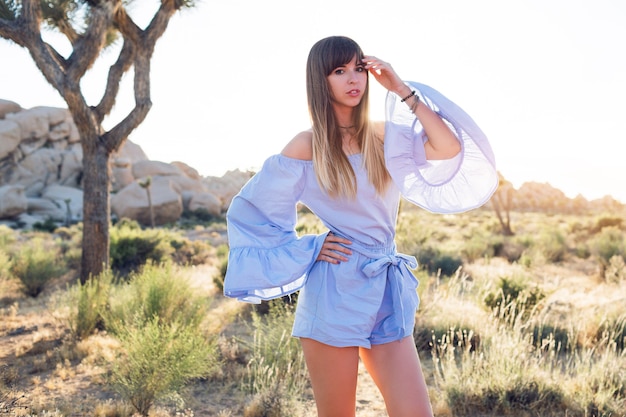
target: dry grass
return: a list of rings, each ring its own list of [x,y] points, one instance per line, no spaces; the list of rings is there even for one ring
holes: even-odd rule
[[[569,362],[590,367],[576,376],[563,379],[561,387],[572,407],[567,415],[583,417],[602,414],[598,411],[576,409],[576,393],[590,392],[589,384],[602,384],[605,377],[618,377],[626,372],[626,353],[612,355],[597,346],[606,322],[626,313],[626,281],[608,282],[601,277],[597,259],[592,256],[581,258],[577,253],[596,221],[595,217],[554,216],[514,213],[512,220],[517,242],[533,241],[536,247],[542,230],[560,230],[565,238],[566,255],[562,261],[552,263],[538,251],[529,251],[516,263],[488,251],[480,256],[464,259],[463,266],[455,277],[443,277],[420,272],[422,305],[417,318],[418,328],[435,329],[468,329],[481,336],[471,342],[474,349],[487,342],[503,350],[508,345],[515,351],[524,348],[519,339],[509,333],[505,324],[496,320],[482,302],[486,294],[494,289],[501,277],[513,277],[527,281],[540,288],[545,296],[531,319],[557,324],[570,330],[579,358],[568,357]],[[67,286],[76,280],[76,275],[67,274],[48,285],[36,299],[22,295],[18,282],[0,276],[0,415],[23,415],[130,417],[133,411],[110,387],[108,380],[112,364],[120,352],[120,345],[117,339],[101,331],[79,341],[72,338],[67,323],[67,307],[63,302]],[[151,413],[152,417],[181,416],[241,416],[252,409],[253,397],[241,389],[249,356],[250,320],[255,307],[222,297],[212,279],[218,271],[219,260],[212,256],[207,264],[189,267],[187,271],[191,283],[199,294],[211,299],[210,308],[202,328],[208,334],[217,335],[222,368],[211,377],[195,381],[173,398],[158,403]],[[501,247],[497,231],[498,225],[491,213],[482,211],[455,216],[438,216],[407,210],[401,220],[400,243],[409,249],[416,247],[412,236],[449,253],[460,253],[473,238],[486,247]],[[463,415],[451,405],[450,392],[452,375],[460,370],[449,369],[448,374],[442,374],[430,350],[422,350],[421,354],[436,417]],[[360,366],[356,413],[360,417],[386,417],[383,400],[365,369]],[[538,356],[519,356],[528,369],[520,370],[520,382],[526,376],[542,376],[547,381],[554,377],[548,370],[537,368]],[[291,410],[292,416],[313,417],[316,411],[309,389]],[[540,415],[522,407],[498,414],[516,417]],[[507,385],[495,375],[486,373],[482,387]],[[467,356],[457,357],[456,362],[477,367],[477,359],[468,350]],[[318,226],[306,219],[300,230],[316,231]],[[612,401],[626,405],[623,391]],[[498,369],[491,363],[483,362],[484,369]],[[472,389],[458,383],[467,396]],[[616,410],[614,417],[625,416]]]

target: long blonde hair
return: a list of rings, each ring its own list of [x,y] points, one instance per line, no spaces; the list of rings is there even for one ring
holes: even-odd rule
[[[355,197],[357,192],[356,176],[348,159],[342,149],[341,132],[331,104],[331,95],[326,77],[335,69],[348,63],[356,56],[359,61],[364,55],[358,44],[349,38],[341,36],[332,36],[319,41],[312,47],[307,61],[306,82],[308,104],[312,125],[313,136],[312,145],[312,158],[318,182],[321,188],[334,197]],[[357,142],[363,155],[363,162],[369,179],[379,194],[383,194],[389,183],[390,177],[385,165],[384,158],[383,141],[378,137],[369,119],[369,76],[362,99],[354,110],[352,123],[355,127]]]

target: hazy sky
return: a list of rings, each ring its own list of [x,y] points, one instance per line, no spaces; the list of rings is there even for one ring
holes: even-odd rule
[[[287,0],[201,0],[197,8],[176,15],[157,47],[152,65],[152,109],[146,120],[129,138],[143,147],[149,158],[167,162],[180,160],[197,169],[201,174],[220,176],[230,169],[258,169],[266,157],[279,151],[296,133],[309,127],[305,96],[304,68],[309,49],[318,39],[331,35],[346,35],[356,40],[366,52],[391,63],[402,78],[421,82],[434,87],[463,107],[488,135],[495,153],[498,170],[518,188],[525,181],[547,182],[573,197],[581,192],[586,198],[598,198],[608,194],[626,203],[625,129],[626,101],[626,2],[622,0],[513,0],[361,1],[321,0],[306,2]],[[43,79],[26,51],[0,38],[0,98],[12,100],[26,108],[42,105],[66,107],[62,99]],[[101,95],[106,71],[117,54],[107,53],[84,81],[83,88],[90,104],[96,104]],[[106,126],[116,124],[132,107],[132,74],[124,80],[125,90]],[[384,92],[371,78],[373,117],[383,118]],[[148,15],[151,7],[140,1],[137,15]],[[65,45],[49,37],[63,51]]]

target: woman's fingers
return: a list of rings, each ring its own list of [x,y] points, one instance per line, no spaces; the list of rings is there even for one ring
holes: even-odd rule
[[[349,259],[344,255],[351,255],[352,251],[344,245],[350,245],[351,241],[347,239],[337,236],[331,233],[329,233],[325,239],[319,254],[317,260],[321,260],[336,264],[343,261],[347,261]]]

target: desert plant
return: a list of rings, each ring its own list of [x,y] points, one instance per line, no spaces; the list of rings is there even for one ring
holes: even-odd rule
[[[538,286],[530,286],[524,278],[516,277],[511,278],[507,277],[501,277],[495,290],[488,293],[485,297],[484,302],[487,307],[494,311],[495,316],[505,320],[513,318],[519,313],[523,312],[526,318],[532,311],[532,309],[546,296]]]
[[[551,230],[545,230],[541,232],[535,244],[534,250],[540,253],[547,262],[559,262],[563,260],[567,252],[567,248],[563,234],[559,230],[553,229]]]
[[[12,255],[12,260],[10,270],[11,274],[21,281],[24,291],[28,295],[35,297],[40,294],[47,282],[62,275],[65,271],[65,265],[62,258],[59,257],[58,249],[49,242],[45,242],[41,237],[36,237],[27,241],[16,249]]]
[[[303,355],[297,340],[291,336],[291,330],[294,306],[279,299],[269,302],[269,314],[261,315],[255,312],[252,313],[253,338],[251,349],[251,357],[248,364],[247,373],[244,387],[248,393],[265,398],[273,398],[275,393],[283,393],[289,398],[301,398],[309,382]]]
[[[110,229],[110,250],[111,266],[114,271],[120,271],[124,273],[136,271],[148,262],[151,261],[159,263],[169,259],[174,250],[165,236],[166,232],[156,229],[142,230],[137,221],[123,220]]]
[[[110,300],[110,309],[105,318],[106,328],[116,334],[121,331],[131,323],[146,323],[157,317],[160,322],[165,324],[178,323],[187,326],[198,327],[206,315],[208,304],[207,300],[191,287],[182,270],[170,264],[159,265],[150,263],[144,266],[141,271],[132,274],[128,282],[122,283],[112,289]]]
[[[109,300],[109,296],[113,280],[113,276],[110,270],[102,273],[98,277],[93,277],[83,284],[79,282],[74,286],[70,288],[70,295],[71,305],[69,319],[69,327],[74,337],[78,339],[82,339],[90,335],[98,328],[104,328],[104,316]]]
[[[602,230],[591,239],[590,246],[591,253],[598,258],[602,271],[602,276],[609,263],[611,258],[617,255],[626,258],[626,237],[621,229],[615,226],[608,226],[601,229]]]
[[[116,360],[112,371],[111,380],[116,390],[143,416],[147,416],[155,401],[179,389],[191,380],[208,376],[217,364],[216,344],[200,332],[196,326],[175,322],[165,323],[156,315],[146,322],[143,317],[118,329],[117,335],[121,343],[124,354]]]

